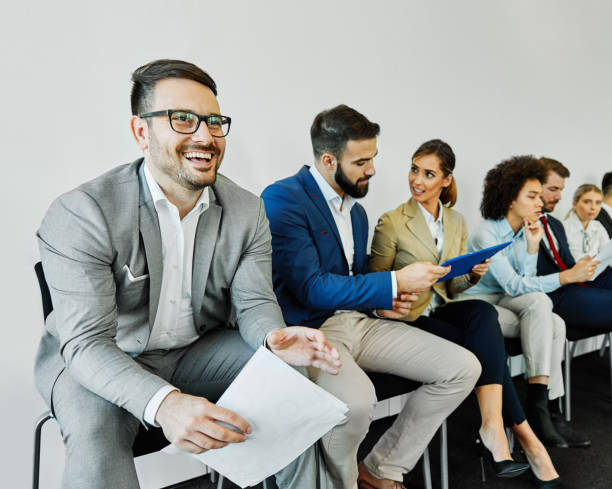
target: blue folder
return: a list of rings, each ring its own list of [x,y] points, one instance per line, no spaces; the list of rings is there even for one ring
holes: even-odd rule
[[[508,241],[491,247],[476,251],[452,258],[440,265],[443,266],[451,266],[451,271],[446,275],[438,280],[438,282],[445,281],[464,274],[469,273],[474,266],[481,263],[512,243],[512,241]]]

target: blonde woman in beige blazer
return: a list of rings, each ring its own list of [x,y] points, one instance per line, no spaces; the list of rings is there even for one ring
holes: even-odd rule
[[[480,300],[453,300],[456,296],[479,281],[488,269],[488,261],[473,268],[470,273],[437,283],[430,289],[421,293],[412,304],[408,315],[402,317],[395,311],[376,311],[382,316],[403,320],[432,333],[460,344],[474,353],[482,364],[482,374],[475,387],[482,420],[477,443],[482,453],[489,461],[498,477],[513,477],[527,470],[525,465],[514,462],[509,451],[502,414],[502,403],[519,441],[525,450],[535,476],[536,487],[558,487],[559,479],[545,448],[530,428],[511,379],[506,363],[506,353],[496,311],[492,305]],[[381,217],[375,231],[369,263],[370,271],[395,270],[414,262],[428,262],[440,264],[451,258],[466,253],[468,233],[463,216],[451,208],[456,201],[457,189],[452,174],[455,164],[454,153],[448,144],[439,140],[432,140],[425,143],[414,153],[409,175],[409,181],[412,199]]]

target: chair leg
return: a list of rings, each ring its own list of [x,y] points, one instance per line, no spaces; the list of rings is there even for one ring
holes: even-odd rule
[[[217,485],[217,489],[221,489],[223,488],[224,476],[220,474],[219,475],[219,479]]]
[[[441,489],[449,489],[448,466],[448,451],[447,447],[448,443],[447,432],[447,424],[445,419],[440,428],[440,459],[441,481]]]
[[[564,364],[565,374],[565,419],[567,422],[571,422],[571,381],[570,374],[571,359],[570,342],[566,338],[565,343],[565,366]]]
[[[432,489],[432,483],[430,463],[429,454],[429,447],[426,447],[423,456],[423,473],[424,477],[425,489]]]
[[[603,338],[602,344],[599,351],[599,355],[603,358],[607,345],[608,347],[609,341],[609,334],[605,334]]]
[[[50,412],[46,412],[38,419],[35,425],[34,438],[34,448],[33,471],[33,476],[32,483],[33,489],[39,489],[40,456],[41,442],[41,435],[43,426],[48,420],[53,418],[53,416]]]
[[[215,483],[217,478],[217,474],[215,470],[211,468],[210,469],[210,478],[212,483]]]

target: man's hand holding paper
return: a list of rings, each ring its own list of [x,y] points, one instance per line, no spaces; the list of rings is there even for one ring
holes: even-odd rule
[[[204,398],[181,393],[177,390],[169,393],[160,405],[155,419],[162,428],[167,439],[175,446],[185,451],[196,454],[212,449],[222,448],[231,443],[243,443],[251,431],[249,423],[238,414],[208,401]],[[312,366],[323,370],[333,375],[341,365],[338,351],[325,337],[323,333],[316,329],[295,326],[273,330],[267,337],[267,344],[271,351],[286,363],[297,366]],[[216,422],[220,421],[235,428],[231,429]]]
[[[242,425],[242,418],[226,418],[235,426],[240,425],[243,431],[250,425],[251,431],[244,442],[226,443],[222,449],[205,451],[195,457],[242,487],[254,485],[287,465],[334,426],[343,420],[348,409],[345,404],[310,381],[262,346],[252,357],[219,400],[215,407],[226,413],[240,412],[249,422]],[[236,433],[236,440],[241,441],[245,437],[243,433]],[[228,435],[223,431],[217,431],[222,436]],[[172,450],[164,450],[169,453],[177,453]]]

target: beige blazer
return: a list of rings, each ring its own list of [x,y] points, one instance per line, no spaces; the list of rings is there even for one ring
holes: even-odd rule
[[[467,229],[463,216],[450,208],[442,207],[443,216],[444,242],[442,253],[438,252],[434,240],[416,201],[412,199],[395,209],[384,214],[379,220],[374,233],[369,263],[370,272],[397,270],[412,263],[426,261],[436,264],[440,264],[453,257],[466,253],[467,245]],[[453,301],[453,296],[472,286],[468,274],[434,284],[433,289],[447,302]],[[410,315],[402,319],[410,321],[414,320],[421,315],[431,301],[433,293],[431,289],[422,293],[412,306]]]

